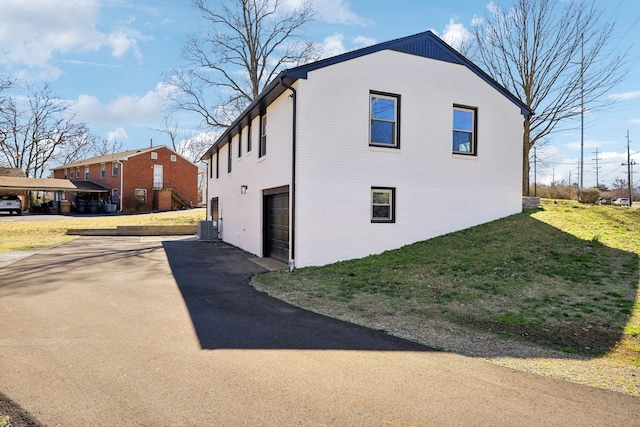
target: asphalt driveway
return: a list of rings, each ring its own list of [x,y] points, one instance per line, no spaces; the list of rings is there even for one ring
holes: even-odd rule
[[[52,426],[153,426],[324,425],[347,426],[473,425],[640,425],[640,399],[512,370],[465,357],[434,351],[427,347],[291,307],[248,286],[249,276],[265,270],[246,259],[251,256],[228,245],[187,240],[125,237],[85,238],[42,252],[0,268],[0,391],[44,424]]]

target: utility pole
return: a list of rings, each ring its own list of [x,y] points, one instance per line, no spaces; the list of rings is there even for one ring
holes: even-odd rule
[[[581,145],[580,168],[580,174],[579,178],[580,184],[580,189],[584,188],[583,184],[584,152],[584,36],[585,35],[581,34],[581,96]]]
[[[592,160],[595,160],[595,164],[596,180],[596,188],[600,187],[599,186],[599,170],[600,168],[598,164],[599,160],[600,160],[598,154],[598,149],[597,147],[595,153],[596,157]]]
[[[632,160],[630,156],[630,141],[629,130],[627,130],[627,136],[626,134],[627,142],[627,162],[622,164],[623,166],[626,165],[628,170],[628,177],[627,181],[628,185],[630,206],[632,206],[633,202],[633,196],[632,173],[632,167],[636,164],[635,160]]]

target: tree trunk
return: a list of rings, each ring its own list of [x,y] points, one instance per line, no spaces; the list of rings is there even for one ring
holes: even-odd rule
[[[529,152],[531,147],[530,136],[530,122],[528,118],[525,118],[524,124],[523,139],[523,151],[522,174],[522,196],[530,196],[529,173],[530,166],[529,159]]]

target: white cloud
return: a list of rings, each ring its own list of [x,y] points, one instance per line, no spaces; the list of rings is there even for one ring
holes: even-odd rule
[[[323,57],[329,57],[341,54],[347,51],[344,45],[344,35],[340,33],[334,33],[333,35],[327,36],[324,40],[322,49],[323,51]]]
[[[121,127],[117,127],[115,130],[107,132],[107,140],[111,142],[114,141],[122,141],[129,138],[129,137],[125,129]]]
[[[616,101],[624,101],[633,100],[639,98],[640,98],[640,91],[631,91],[633,92],[628,92],[616,94],[613,94],[609,96],[610,99]]]
[[[368,26],[374,24],[373,20],[359,16],[351,10],[351,6],[349,2],[342,0],[313,0],[313,7],[318,13],[320,20],[330,23],[349,25]],[[301,4],[306,0],[288,0],[281,5],[290,11],[301,6]]]
[[[97,97],[85,94],[79,95],[77,99],[73,104],[72,108],[76,115],[77,120],[92,125],[98,124],[123,127],[132,126],[141,126],[154,125],[159,122],[163,118],[162,101],[163,103],[162,94],[166,89],[165,85],[158,84],[155,90],[149,91],[144,96],[130,95],[121,95],[110,102],[103,104]]]
[[[329,57],[341,54],[346,52],[352,50],[372,45],[377,43],[375,39],[363,36],[359,36],[352,38],[349,42],[350,46],[345,46],[345,36],[341,33],[335,33],[325,38],[322,44],[323,57]]]
[[[465,28],[464,24],[455,22],[455,19],[451,18],[444,30],[442,37],[444,41],[455,49],[461,49],[472,37],[471,32]]]
[[[0,64],[18,69],[22,67],[45,70],[48,75],[55,76],[56,72],[51,62],[57,55],[73,52],[98,50],[104,47],[110,48],[113,56],[120,57],[131,51],[139,58],[138,41],[145,39],[139,32],[130,29],[131,21],[121,23],[108,34],[97,29],[98,17],[100,10],[99,0],[2,0],[2,11],[0,15]]]

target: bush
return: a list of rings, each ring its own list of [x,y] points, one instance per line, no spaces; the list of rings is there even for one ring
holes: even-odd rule
[[[600,197],[600,190],[596,188],[589,188],[578,191],[578,201],[582,203],[588,203],[595,204]]]

